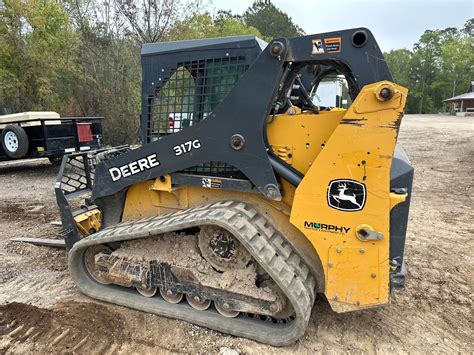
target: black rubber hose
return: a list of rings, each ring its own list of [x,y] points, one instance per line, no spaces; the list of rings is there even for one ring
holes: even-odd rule
[[[284,162],[270,154],[269,155],[270,162],[276,174],[280,176],[286,180],[294,186],[297,187],[300,183],[302,181],[303,175],[293,168]]]

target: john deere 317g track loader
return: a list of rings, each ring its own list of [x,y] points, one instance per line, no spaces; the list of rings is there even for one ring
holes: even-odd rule
[[[147,44],[142,49],[143,81],[142,88],[141,147],[133,150],[125,148],[71,155],[64,159],[55,188],[65,233],[71,275],[80,290],[93,298],[194,323],[220,331],[275,345],[289,344],[303,335],[308,323],[316,294],[324,294],[335,312],[344,312],[388,304],[391,290],[403,287],[405,271],[403,256],[413,170],[404,152],[396,143],[408,90],[394,83],[381,52],[370,31],[360,28],[295,38],[274,40],[268,44],[252,36]],[[344,75],[352,103],[348,109],[316,106],[313,99],[319,84],[326,76]],[[70,206],[73,199],[88,194],[85,205],[73,212]]]

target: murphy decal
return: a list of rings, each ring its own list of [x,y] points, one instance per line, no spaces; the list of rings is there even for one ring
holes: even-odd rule
[[[330,224],[326,224],[322,223],[305,221],[304,224],[304,228],[318,231],[327,232],[331,233],[344,234],[348,233],[351,228],[342,226],[338,226]]]
[[[109,172],[113,181],[117,181],[123,178],[125,178],[155,167],[160,165],[156,153],[155,153],[148,156],[131,162],[125,165],[119,167],[115,167],[109,168]]]

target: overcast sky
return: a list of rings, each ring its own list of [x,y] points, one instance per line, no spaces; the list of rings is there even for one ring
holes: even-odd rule
[[[307,34],[313,34],[342,29],[357,27],[367,27],[373,32],[382,50],[386,51],[396,48],[406,48],[411,49],[413,44],[417,41],[425,29],[443,29],[447,27],[462,27],[467,19],[474,17],[474,0],[336,0],[273,0],[274,4],[292,17],[293,22],[302,27]],[[236,13],[242,13],[254,0],[207,0],[210,8],[219,9],[229,9]]]

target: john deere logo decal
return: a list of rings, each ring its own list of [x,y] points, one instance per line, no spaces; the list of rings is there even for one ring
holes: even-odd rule
[[[364,184],[350,179],[337,179],[330,182],[327,192],[327,200],[330,207],[344,211],[358,211],[363,209],[366,201],[366,188]]]

